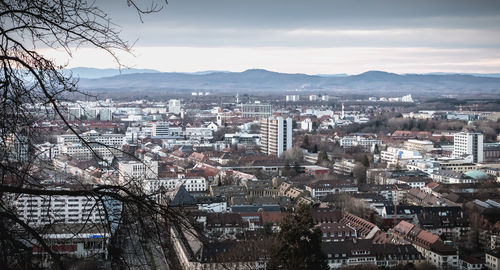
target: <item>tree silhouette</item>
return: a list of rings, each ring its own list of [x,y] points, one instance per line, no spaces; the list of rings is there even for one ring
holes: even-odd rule
[[[295,213],[290,213],[283,221],[280,226],[281,230],[278,236],[278,243],[273,248],[270,260],[268,265],[269,269],[288,269],[292,270],[307,269],[328,269],[326,256],[321,249],[321,232],[319,228],[314,226],[309,206],[301,204]]]
[[[124,263],[129,263],[134,254],[143,254],[133,258],[135,266],[154,263],[150,254],[152,245],[159,251],[168,244],[164,232],[168,231],[169,224],[184,222],[179,211],[155,200],[150,195],[145,193],[136,179],[120,184],[88,183],[77,177],[64,179],[72,188],[59,188],[44,184],[45,176],[41,173],[43,169],[52,166],[41,160],[37,144],[46,134],[34,125],[41,121],[56,121],[65,129],[77,136],[79,142],[93,154],[93,158],[109,170],[118,170],[93,149],[97,146],[108,146],[88,140],[80,135],[81,131],[66,118],[69,114],[64,101],[81,96],[94,98],[78,89],[78,80],[52,60],[39,53],[38,48],[44,47],[64,49],[70,57],[75,48],[86,46],[103,50],[113,57],[118,66],[122,67],[116,52],[121,51],[130,52],[130,44],[120,38],[120,31],[103,10],[96,6],[94,1],[72,0],[18,0],[14,1],[0,1],[0,265],[0,269],[27,268],[36,268],[38,264],[29,257],[35,247],[49,255],[48,260],[53,262],[55,267],[61,269],[68,267],[63,253],[53,248],[45,236],[48,227],[65,224],[54,221],[46,226],[38,226],[26,221],[26,216],[21,215],[17,209],[16,201],[27,198],[27,202],[38,199],[47,206],[47,214],[52,210],[50,202],[62,197],[85,198],[93,203],[90,209],[100,209],[103,221],[97,222],[87,219],[83,226],[97,226],[111,235],[108,245],[115,268],[125,268]],[[162,7],[162,3],[129,0],[125,3],[137,10],[140,20],[144,14],[159,11]],[[111,213],[110,202],[119,205],[119,213]],[[27,154],[21,155],[19,150],[26,150]],[[81,231],[71,231],[76,235]]]
[[[302,143],[300,147],[304,149],[309,149],[310,146],[309,139],[308,135],[306,134],[303,139]]]
[[[317,164],[322,164],[326,162],[329,162],[329,159],[327,154],[326,151],[322,150],[323,151],[320,151],[318,155]]]

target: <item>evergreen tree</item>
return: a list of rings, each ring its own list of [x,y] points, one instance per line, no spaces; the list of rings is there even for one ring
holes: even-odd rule
[[[317,153],[319,149],[318,150],[318,145],[316,144],[314,144],[312,151],[312,153]]]
[[[361,163],[362,163],[364,167],[368,168],[370,167],[370,163],[368,158],[367,155],[364,155],[362,159],[361,158]]]
[[[395,171],[402,171],[403,170],[400,164],[399,165],[399,161],[398,161],[395,166]]]
[[[288,160],[286,160],[285,163],[283,170],[283,175],[288,176],[291,170],[290,164]]]
[[[366,167],[363,165],[359,163],[354,167],[353,171],[353,175],[356,180],[358,185],[362,185],[366,183]]]
[[[303,139],[303,141],[301,145],[301,148],[308,149],[309,149],[310,145],[309,142],[309,138],[307,134],[306,134]]]
[[[329,160],[327,153],[323,150],[321,151],[320,151],[318,155],[317,164],[322,164],[324,162],[328,162]]]
[[[321,270],[324,269],[329,269],[327,263],[327,259],[321,248],[321,232],[319,228],[314,225],[310,211],[309,205],[301,204],[295,213],[291,213],[285,218],[281,224],[281,230],[278,236],[278,242],[273,248],[270,261],[268,265],[269,269],[285,269],[290,270],[313,269]]]

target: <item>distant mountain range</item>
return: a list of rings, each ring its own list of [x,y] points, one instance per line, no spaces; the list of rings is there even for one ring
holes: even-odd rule
[[[343,92],[360,93],[368,91],[373,92],[428,93],[456,93],[460,91],[467,91],[467,93],[479,93],[500,94],[500,75],[492,74],[403,74],[398,74],[379,71],[370,71],[356,75],[314,75],[281,73],[258,69],[252,69],[241,72],[215,71],[205,71],[193,73],[182,73],[162,72],[146,69],[125,69],[121,71],[110,69],[75,68],[71,70],[75,76],[80,77],[80,87],[91,91],[110,92],[118,90],[123,92],[132,91],[168,91],[183,92],[193,90],[232,92],[238,91],[243,92],[292,91]]]
[[[161,72],[156,70],[150,69],[135,69],[131,68],[123,69],[102,69],[83,67],[76,67],[78,68],[73,68],[69,70],[73,75],[80,78],[93,79],[128,74],[145,73],[159,73]]]
[[[437,72],[434,72],[430,73],[425,73],[425,75],[470,75],[480,77],[489,77],[500,78],[500,73],[455,73]]]

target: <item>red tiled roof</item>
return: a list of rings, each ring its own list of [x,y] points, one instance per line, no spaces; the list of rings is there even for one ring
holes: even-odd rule
[[[421,230],[417,237],[416,241],[421,243],[423,244],[430,245],[437,241],[439,238],[439,236],[425,230]]]
[[[285,215],[285,213],[281,212],[262,212],[260,213],[262,225],[269,222],[276,224],[280,224],[283,219]]]
[[[376,225],[364,219],[346,212],[345,217],[340,220],[341,224],[346,224],[350,226],[355,227],[358,231],[359,236],[366,236]]]
[[[414,227],[414,225],[406,221],[401,221],[400,223],[395,226],[393,230],[403,237],[407,237],[406,236]]]

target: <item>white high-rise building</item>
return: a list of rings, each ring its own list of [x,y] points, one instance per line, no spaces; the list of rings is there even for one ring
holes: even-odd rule
[[[181,110],[181,105],[180,100],[176,99],[170,99],[168,109],[169,109],[169,113],[180,114]]]
[[[482,163],[484,159],[483,146],[483,140],[484,136],[482,132],[465,131],[454,134],[454,149],[453,153],[454,157],[460,158],[465,157],[472,156],[472,162],[477,163]]]
[[[298,95],[286,95],[286,98],[285,98],[287,102],[296,102],[300,100],[300,96]]]
[[[292,119],[290,118],[283,119],[282,117],[269,117],[271,118],[261,119],[261,141],[260,146],[261,152],[269,155],[273,155],[280,156],[283,152],[292,147]]]

